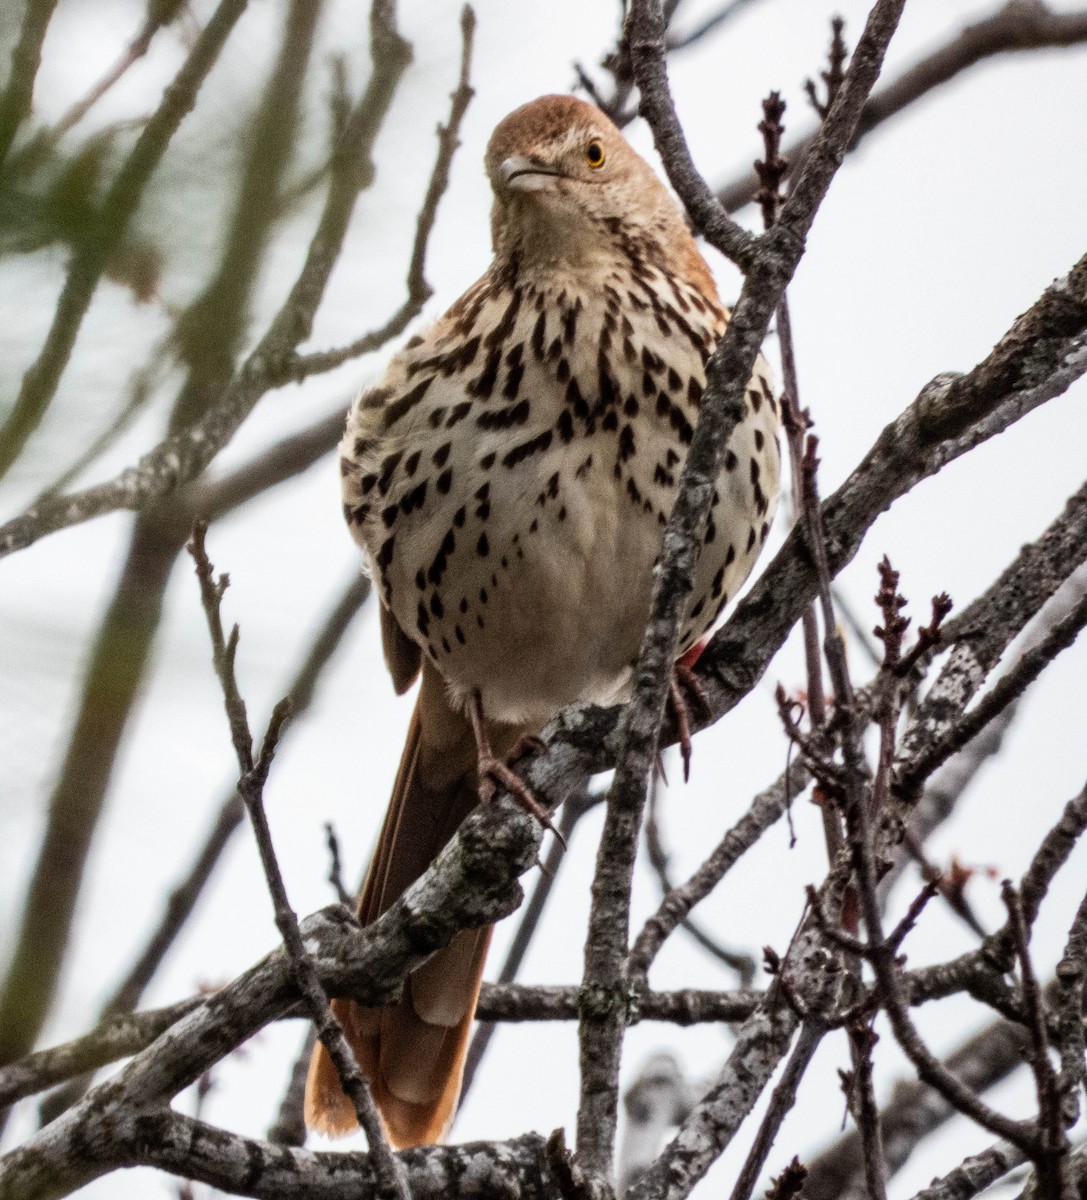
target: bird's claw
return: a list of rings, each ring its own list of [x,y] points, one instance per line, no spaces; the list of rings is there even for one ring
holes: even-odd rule
[[[681,660],[674,665],[669,687],[669,702],[676,722],[678,738],[683,765],[685,782],[689,781],[692,746],[691,741],[691,724],[692,706],[687,697],[706,719],[712,714],[712,710],[705,692],[690,666]]]
[[[565,850],[567,846],[566,839],[552,821],[549,812],[536,799],[528,785],[521,779],[506,761],[492,757],[480,757],[478,766],[480,800],[485,803],[492,800],[499,786],[505,788],[519,805],[555,836]]]

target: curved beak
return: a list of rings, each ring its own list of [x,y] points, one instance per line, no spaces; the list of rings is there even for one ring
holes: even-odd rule
[[[515,155],[504,160],[499,167],[499,174],[504,185],[512,190],[529,192],[543,190],[553,186],[550,180],[562,177],[560,172],[552,167],[537,162],[525,156]]]

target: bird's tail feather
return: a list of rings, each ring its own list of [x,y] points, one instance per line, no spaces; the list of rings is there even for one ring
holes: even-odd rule
[[[371,1088],[392,1144],[400,1148],[441,1141],[451,1124],[459,1095],[471,1024],[477,1001],[492,927],[463,931],[408,978],[398,1004],[368,1009],[346,999],[333,1000],[333,1007]],[[423,679],[379,842],[358,903],[358,917],[365,926],[378,918],[424,872],[477,800],[476,749],[469,721],[450,707],[441,678],[424,663]],[[305,1095],[305,1120],[310,1129],[333,1137],[356,1129],[355,1110],[341,1088],[336,1070],[325,1048],[318,1043],[311,1060]],[[500,745],[511,744],[519,731],[505,727],[493,733]]]

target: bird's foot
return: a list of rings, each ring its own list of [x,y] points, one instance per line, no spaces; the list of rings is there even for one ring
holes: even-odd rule
[[[545,828],[552,832],[565,849],[566,841],[561,832],[553,822],[547,809],[539,803],[528,786],[506,761],[492,757],[480,756],[478,761],[479,795],[482,802],[492,800],[499,786],[505,788],[519,806],[532,816]]]
[[[522,734],[506,756],[506,763],[511,766],[538,756],[546,751],[546,743],[537,736],[529,734]]]
[[[539,738],[531,735],[521,735],[505,759],[495,757],[492,751],[482,711],[482,701],[477,692],[471,699],[470,712],[477,748],[478,795],[482,803],[490,802],[500,786],[508,791],[518,805],[531,815],[545,828],[552,832],[565,850],[566,841],[560,830],[554,824],[547,809],[541,805],[525,782],[513,769],[513,765],[543,752],[545,745]]]
[[[702,685],[684,657],[674,665],[669,687],[669,704],[676,722],[679,743],[683,765],[685,782],[689,781],[692,748],[691,739],[691,719],[694,708],[707,720],[713,713]]]

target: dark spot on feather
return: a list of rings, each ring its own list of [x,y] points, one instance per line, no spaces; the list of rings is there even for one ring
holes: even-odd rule
[[[382,468],[379,483],[379,491],[382,496],[386,495],[391,484],[392,478],[397,466],[403,457],[403,451],[397,451],[385,457],[382,463]],[[364,494],[367,489],[364,488]]]
[[[536,358],[540,360],[544,359],[544,345],[546,325],[546,312],[541,311],[535,323],[531,339],[531,344],[533,352]]]
[[[485,399],[489,398],[494,389],[501,360],[501,347],[490,350],[482,372],[476,379],[469,383],[466,390],[472,395]]]
[[[376,388],[364,394],[360,399],[359,404],[359,408],[365,410],[372,410],[381,408],[392,395],[394,391],[390,388]]]
[[[433,380],[433,377],[426,377],[410,391],[390,405],[385,409],[382,419],[382,427],[387,430],[411,411],[423,398]]]
[[[421,508],[424,504],[427,488],[429,482],[425,479],[419,484],[402,497],[400,504],[403,514],[408,514],[417,508]]]
[[[454,426],[468,415],[472,408],[472,404],[469,400],[459,403],[452,408],[446,421],[445,427],[448,429]]]
[[[552,442],[552,430],[545,430],[537,436],[519,444],[506,453],[501,461],[508,469],[514,466],[535,454],[546,451]]]
[[[476,419],[476,423],[481,429],[490,430],[504,429],[523,424],[527,421],[530,413],[530,408],[527,400],[522,400],[515,405],[483,412]]]

